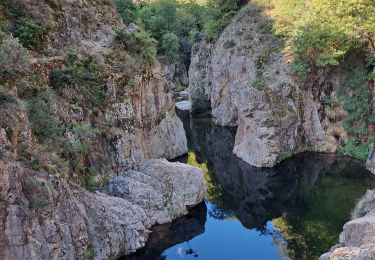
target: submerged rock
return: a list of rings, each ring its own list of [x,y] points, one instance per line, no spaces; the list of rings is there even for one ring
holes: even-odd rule
[[[358,202],[356,207],[353,211],[353,216],[355,219],[346,223],[343,228],[343,231],[340,235],[338,244],[331,248],[330,252],[323,254],[320,258],[320,260],[328,260],[345,259],[349,260],[364,259],[375,259],[375,190],[369,190],[363,198]]]

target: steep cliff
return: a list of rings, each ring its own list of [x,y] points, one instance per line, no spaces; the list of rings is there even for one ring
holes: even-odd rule
[[[283,40],[275,36],[272,31],[272,23],[260,8],[253,4],[249,4],[241,9],[217,40],[213,42],[202,41],[197,43],[193,47],[189,77],[189,88],[191,93],[192,111],[197,112],[211,110],[215,122],[220,125],[238,127],[235,145],[233,152],[247,163],[259,167],[271,167],[292,154],[304,151],[334,152],[338,150],[344,153],[354,155],[360,159],[365,160],[367,150],[372,140],[371,120],[368,120],[369,92],[367,88],[366,69],[363,55],[356,53],[348,55],[342,65],[334,67],[318,68],[311,68],[310,73],[304,80],[293,74],[289,58],[283,52],[284,45]]]
[[[1,24],[0,33],[0,205],[1,211],[0,216],[0,259],[115,259],[144,246],[151,226],[157,223],[164,223],[186,213],[187,209],[201,202],[205,195],[202,172],[196,168],[159,159],[172,159],[187,152],[187,142],[182,123],[175,113],[174,104],[167,80],[163,76],[160,66],[148,59],[147,53],[134,49],[147,50],[139,45],[152,43],[149,39],[141,38],[142,32],[126,29],[116,30],[123,25],[110,0],[91,0],[35,1],[13,0],[0,3]],[[111,193],[108,185],[115,176],[122,176],[122,182],[115,184],[123,193]],[[132,39],[134,44],[127,45]]]
[[[311,89],[301,90],[302,82],[291,75],[289,66],[281,52],[282,44],[271,32],[272,24],[261,12],[257,6],[251,4],[240,11],[214,44],[200,43],[193,47],[192,64],[190,68],[190,87],[193,109],[202,110],[198,107],[209,102],[215,122],[220,125],[238,126],[234,153],[249,164],[260,167],[271,167],[287,156],[307,148],[328,151],[333,150],[326,145],[326,139],[318,117],[317,104],[314,102]],[[201,56],[205,56],[203,62]],[[208,104],[203,106],[209,108]]]

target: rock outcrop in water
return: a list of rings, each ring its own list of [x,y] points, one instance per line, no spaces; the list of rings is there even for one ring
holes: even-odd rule
[[[112,181],[110,185],[110,192],[113,196],[102,193],[91,193],[82,188],[63,179],[47,179],[28,169],[23,168],[22,164],[15,162],[0,162],[0,182],[1,186],[0,201],[0,212],[2,232],[0,236],[0,259],[83,259],[93,256],[98,259],[116,259],[122,255],[131,253],[144,246],[149,234],[149,230],[152,225],[170,222],[177,217],[187,213],[187,209],[198,204],[203,200],[205,193],[202,172],[197,168],[177,163],[170,163],[164,160],[151,160],[141,167],[142,173],[130,171]]]
[[[204,199],[205,194],[203,178],[203,174],[200,169],[185,164],[177,163],[171,163],[165,160],[150,160],[141,166],[139,171],[128,171],[112,180],[108,186],[108,193],[114,196],[123,198],[144,209],[148,218],[150,223],[164,224],[170,222],[177,217],[187,213],[187,209],[197,205]]]
[[[290,62],[283,52],[284,43],[272,34],[272,23],[255,4],[250,4],[240,10],[229,25],[215,42],[204,40],[195,44],[192,49],[189,88],[191,94],[192,112],[211,111],[216,123],[225,126],[238,126],[234,152],[237,156],[253,166],[262,167],[271,167],[295,153],[303,151],[334,152],[338,149],[346,151],[345,145],[349,142],[355,142],[357,135],[354,130],[362,123],[364,130],[359,133],[364,134],[363,143],[372,135],[371,122],[359,120],[355,111],[365,111],[368,107],[359,105],[368,101],[366,97],[357,104],[356,96],[368,96],[366,76],[366,67],[360,54],[348,55],[346,63],[336,67],[312,68],[309,75],[303,80],[293,74]],[[356,77],[356,84],[350,81],[351,77]],[[354,110],[348,103],[358,107]],[[359,93],[354,93],[356,88]]]
[[[214,44],[209,44],[204,41],[193,47],[192,62],[190,69],[190,87],[193,112],[212,109],[212,114],[217,124],[225,126],[238,126],[234,153],[249,164],[260,167],[271,167],[287,156],[304,149],[307,144],[312,147],[325,144],[325,134],[320,123],[316,105],[313,100],[311,91],[302,92],[299,81],[290,74],[290,69],[281,52],[281,46],[277,39],[270,33],[271,25],[270,21],[261,15],[261,10],[254,5],[249,5],[240,11]],[[321,150],[329,151],[328,146]]]
[[[375,257],[375,191],[370,189],[366,194],[358,203],[356,207],[353,211],[353,216],[355,219],[346,223],[343,228],[343,231],[340,235],[339,240],[339,244],[333,246],[330,252],[324,254],[319,258],[322,260],[328,260],[345,259],[349,260],[362,259],[374,259]]]

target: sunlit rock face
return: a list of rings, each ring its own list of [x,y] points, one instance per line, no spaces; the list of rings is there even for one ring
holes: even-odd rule
[[[170,222],[179,216],[186,214],[188,209],[197,205],[202,202],[205,196],[205,188],[203,178],[203,172],[198,168],[180,163],[172,163],[165,160],[150,160],[141,166],[139,171],[128,171],[112,180],[107,189],[109,194],[118,197],[126,199],[144,209],[148,217],[151,224],[164,224]]]
[[[33,171],[24,168],[19,162],[0,162],[0,183],[2,188],[0,194],[0,224],[4,229],[0,236],[0,258],[5,259],[83,259],[89,254],[93,254],[100,259],[116,259],[121,256],[134,252],[145,245],[152,225],[167,223],[180,216],[186,214],[188,209],[197,205],[203,200],[205,193],[203,174],[199,168],[178,163],[171,163],[165,160],[152,160],[147,162],[141,167],[140,172],[129,171],[114,179],[106,190],[107,194],[98,192],[92,193],[63,179],[47,180]]]
[[[113,178],[131,169],[137,169],[151,159],[172,159],[187,153],[187,142],[182,123],[175,113],[175,105],[169,85],[158,63],[145,67],[139,72],[127,57],[119,65],[117,57],[130,55],[124,50],[115,49],[112,44],[116,29],[124,25],[111,0],[64,0],[60,1],[34,0],[14,0],[0,3],[1,24],[15,24],[9,8],[20,8],[22,15],[44,28],[42,43],[27,55],[30,62],[27,72],[19,76],[19,84],[9,83],[13,102],[0,102],[0,228],[0,259],[86,259],[94,257],[98,259],[116,259],[122,255],[131,253],[144,246],[153,224],[157,223],[146,210],[133,201],[99,192],[90,192],[83,187],[88,188],[87,169],[91,170],[91,190],[97,189]],[[171,195],[170,210],[157,220],[164,223],[187,213],[187,209],[199,203],[204,197],[203,178],[199,169],[178,164],[169,164],[162,160],[141,169],[146,172],[153,171],[160,176],[165,170],[168,177],[161,188],[152,181],[158,197],[154,199],[154,207],[164,210],[164,200],[158,200],[161,193]],[[45,138],[37,135],[35,123],[31,122],[29,105],[31,99],[39,99],[42,111],[48,100],[52,109],[45,114],[51,117],[46,119],[39,115],[38,120],[54,119],[63,129],[61,136],[65,145],[74,147],[69,152],[54,140],[44,143]],[[57,71],[62,75],[73,65],[69,62],[80,62],[85,58],[90,65],[97,66],[97,70],[77,83],[59,82],[53,85],[53,73]],[[92,147],[85,149],[85,155],[78,154],[79,139],[71,128],[75,127],[87,128],[88,137],[83,138]],[[25,86],[36,86],[38,90],[25,97],[21,93]],[[176,182],[184,179],[188,195]],[[182,173],[190,174],[192,184],[186,179],[181,178]],[[103,97],[100,104],[90,102],[99,96]],[[88,89],[100,89],[99,93],[83,92]],[[74,61],[70,61],[71,52],[77,53]],[[132,185],[137,185],[139,191],[142,183],[134,181]],[[169,187],[170,182],[174,184],[174,189]],[[133,81],[129,86],[129,76]],[[135,54],[134,59],[141,59]]]
[[[318,116],[318,106],[313,100],[313,93],[308,90],[301,91],[302,83],[291,75],[290,68],[281,51],[282,43],[271,32],[272,24],[262,13],[256,5],[250,4],[239,11],[230,24],[215,43],[207,43],[204,39],[193,47],[190,71],[190,88],[192,104],[192,112],[198,112],[211,110],[216,124],[224,126],[238,126],[233,152],[240,158],[251,165],[259,167],[271,167],[292,154],[304,150],[307,144],[313,149],[325,151],[333,151],[335,147],[327,146],[324,132]]]

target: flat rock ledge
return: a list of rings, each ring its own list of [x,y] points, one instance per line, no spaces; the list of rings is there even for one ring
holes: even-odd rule
[[[202,169],[181,163],[174,163],[159,159],[157,160],[151,160],[142,165],[139,171],[130,170],[112,180],[109,184],[107,193],[110,195],[123,198],[140,207],[144,210],[151,224],[164,224],[170,222],[174,219],[187,213],[188,209],[197,205],[202,202],[205,196],[205,189]]]
[[[356,208],[354,209],[354,213],[360,217],[346,223],[343,228],[343,231],[340,235],[338,244],[332,247],[330,251],[324,254],[320,258],[320,260],[359,260],[357,259],[366,260],[375,259],[375,190],[369,190],[366,194],[357,204]]]
[[[167,223],[187,213],[188,209],[200,203],[204,199],[205,191],[203,172],[198,168],[180,163],[171,163],[164,159],[157,159],[148,161],[139,167],[139,171],[128,171],[112,180],[103,192],[92,193],[64,179],[54,180],[39,178],[20,164],[12,162],[5,163],[0,161],[0,225],[3,231],[0,235],[0,259],[102,259],[115,259],[134,252],[145,245],[150,233],[150,229],[153,225]]]
[[[177,101],[175,105],[177,109],[184,111],[190,111],[191,109],[191,102],[189,101],[179,101],[178,103]]]

